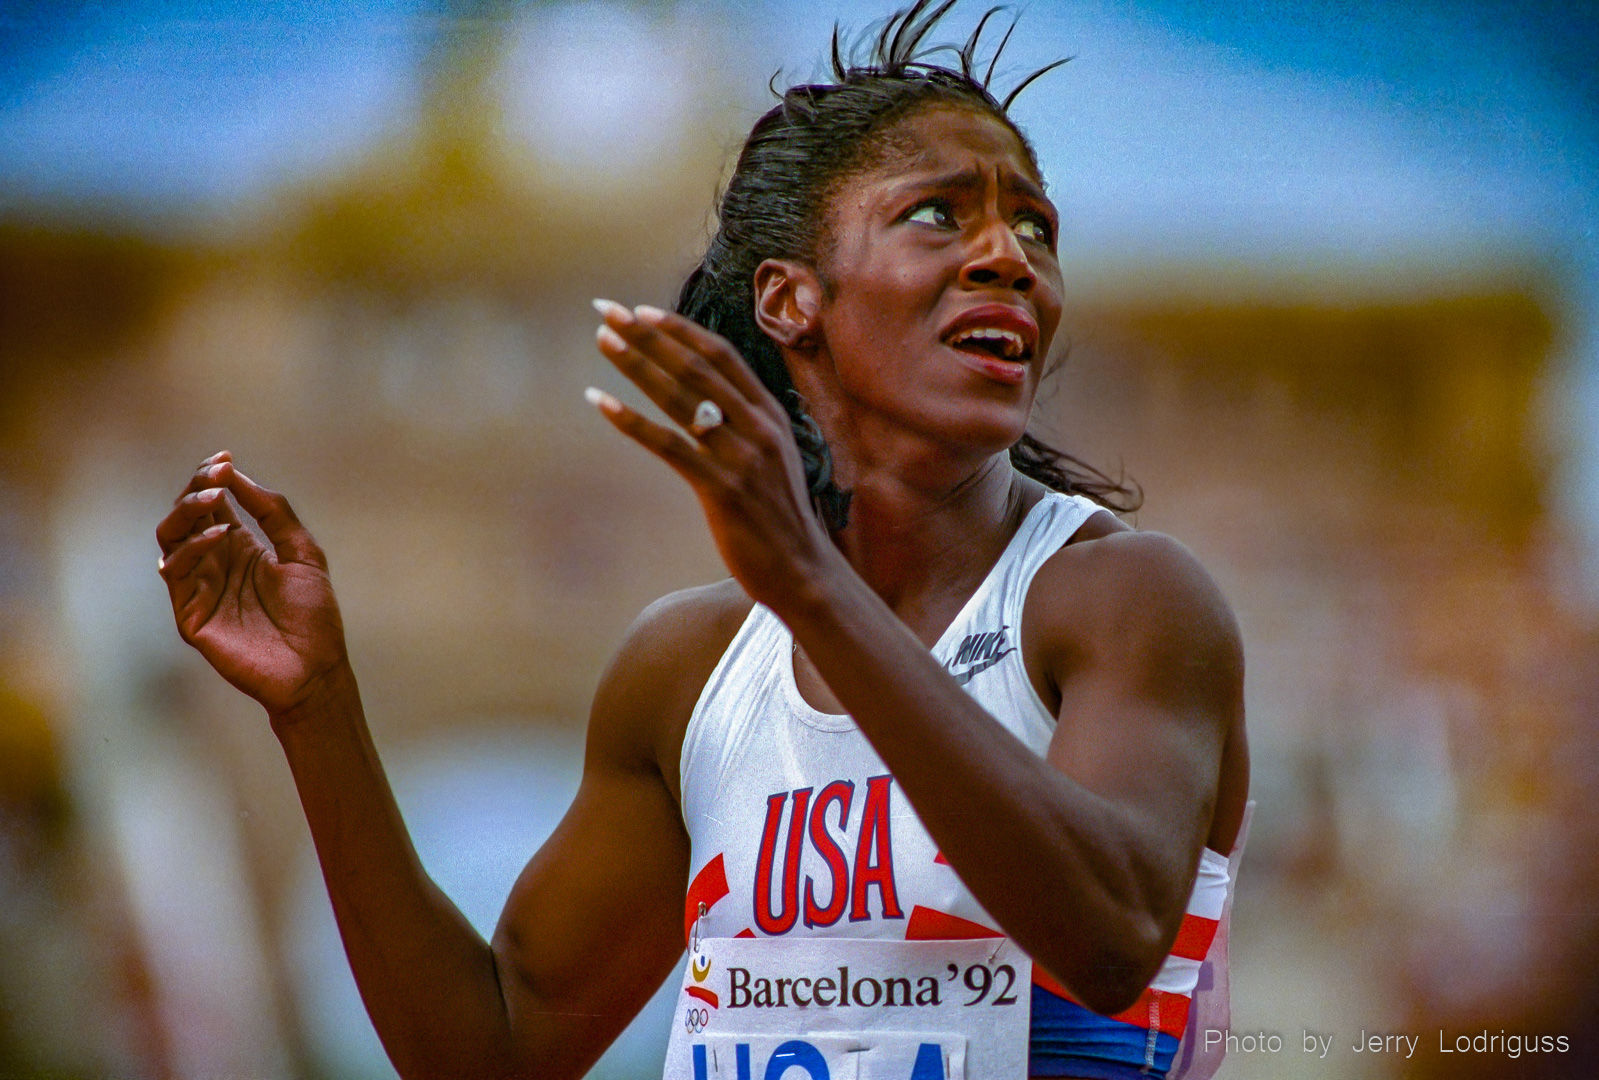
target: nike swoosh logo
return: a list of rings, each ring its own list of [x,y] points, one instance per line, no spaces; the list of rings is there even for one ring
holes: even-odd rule
[[[991,658],[972,666],[961,672],[952,672],[957,683],[963,685],[967,683],[976,675],[993,666],[1006,656],[1015,651],[1013,646],[1002,651]]]

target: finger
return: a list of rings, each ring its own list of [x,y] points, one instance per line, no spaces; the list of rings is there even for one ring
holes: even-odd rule
[[[156,537],[163,554],[168,554],[184,539],[220,521],[226,524],[239,524],[227,502],[225,488],[210,487],[180,496],[173,508],[156,527]]]
[[[721,372],[708,356],[659,329],[640,322],[636,322],[618,331],[632,346],[686,388],[687,395],[696,406],[700,400],[711,399],[723,408],[729,418],[737,423],[747,422],[753,407],[759,399],[740,389]]]
[[[598,338],[603,352],[675,419],[687,427],[697,404],[708,399],[716,403],[736,426],[747,427],[756,399],[727,378],[710,358],[684,342],[635,318],[627,309],[607,301],[595,304],[606,320]],[[637,368],[638,361],[622,349],[624,343],[641,359],[665,375],[665,380]],[[667,401],[661,400],[647,383],[653,383],[672,395]]]
[[[174,506],[184,498],[202,490],[221,486],[218,480],[223,471],[222,466],[231,460],[231,455],[225,450],[212,455],[200,463],[181,492],[174,501]],[[203,516],[193,520],[189,525],[193,532],[207,527],[215,522],[215,517]]]
[[[695,354],[704,357],[724,380],[752,403],[768,404],[781,409],[780,405],[761,381],[749,364],[733,345],[724,338],[683,316],[642,304],[635,311],[637,321],[642,325],[656,330]]]
[[[652,422],[611,395],[594,387],[585,390],[585,397],[616,428],[664,461],[693,485],[727,483],[725,471],[703,446],[668,427]]]
[[[175,547],[173,551],[158,562],[158,573],[171,585],[185,581],[194,570],[200,560],[215,547],[226,536],[231,526],[225,523],[218,523],[187,539]]]
[[[647,357],[607,325],[603,325],[597,333],[597,342],[603,354],[673,420],[695,438],[709,447],[725,450],[757,440],[771,429],[769,421],[745,399],[723,381],[701,380],[698,385],[688,385],[685,380],[665,369],[660,353]],[[716,407],[720,416],[701,426],[700,409],[707,401]],[[654,347],[659,350],[664,339],[658,337]],[[703,358],[696,358],[693,362],[704,367]],[[674,342],[671,349],[682,350]]]
[[[700,398],[695,397],[681,383],[622,338],[611,326],[602,324],[596,332],[596,344],[600,352],[630,381],[669,416],[686,427]]]
[[[241,508],[255,519],[271,544],[280,563],[310,563],[325,570],[327,566],[324,554],[298,519],[288,501],[283,495],[259,485],[230,465],[227,473],[228,489],[238,501]]]
[[[211,487],[221,486],[216,481],[225,471],[224,466],[231,467],[231,455],[229,451],[224,450],[207,458],[197,466],[188,483],[178,497]]]
[[[226,497],[226,490],[224,496],[219,502],[212,514],[214,521],[221,522],[231,525],[242,525],[242,521],[235,510],[233,502]]]

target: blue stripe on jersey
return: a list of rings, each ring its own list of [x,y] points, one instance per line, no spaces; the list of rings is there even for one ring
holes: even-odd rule
[[[1034,983],[1031,998],[1029,1077],[1079,1077],[1091,1080],[1162,1080],[1170,1069],[1180,1042],[1176,1037],[1156,1032],[1152,1066],[1145,1070],[1150,1030],[1097,1014]]]

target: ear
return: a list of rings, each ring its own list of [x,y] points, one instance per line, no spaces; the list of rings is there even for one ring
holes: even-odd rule
[[[802,350],[813,346],[823,293],[821,284],[815,272],[803,263],[788,260],[766,259],[756,269],[753,280],[755,318],[758,326],[785,349]]]

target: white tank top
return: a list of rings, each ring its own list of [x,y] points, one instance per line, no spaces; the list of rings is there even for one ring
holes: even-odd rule
[[[849,716],[824,713],[806,704],[795,683],[793,636],[773,611],[757,604],[731,642],[700,695],[685,732],[680,767],[683,817],[692,843],[690,886],[685,909],[685,936],[699,916],[698,934],[707,937],[827,937],[895,940],[976,936],[997,926],[942,857],[885,764]],[[1086,498],[1049,493],[1033,507],[995,565],[930,651],[998,722],[1040,756],[1050,743],[1056,721],[1033,688],[1019,652],[1022,612],[1034,574],[1099,507]],[[1227,860],[1206,850],[1183,933],[1149,993],[1123,1019],[1178,1035],[1226,891]],[[1063,989],[1035,966],[1035,982],[1063,993]],[[1181,998],[1162,1004],[1162,994]]]

